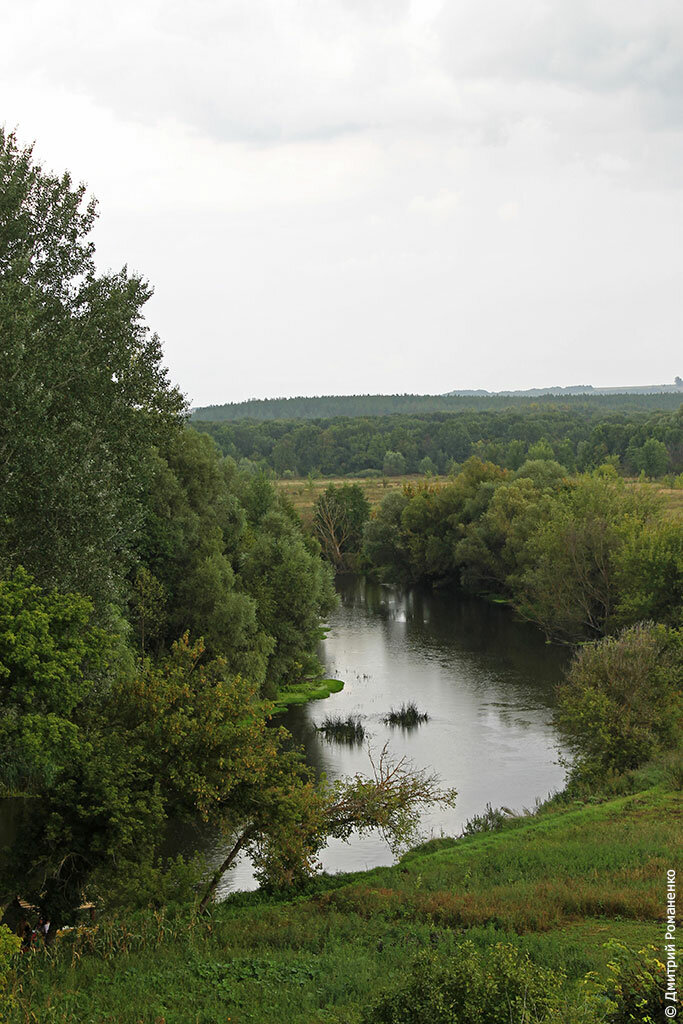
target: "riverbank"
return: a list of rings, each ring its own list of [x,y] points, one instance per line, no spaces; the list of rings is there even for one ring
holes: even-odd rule
[[[113,921],[63,937],[52,962],[40,954],[24,961],[14,986],[20,1005],[12,1021],[36,1020],[77,1024],[87,1021],[126,1024],[208,1024],[215,1021],[306,1024],[353,1024],[381,992],[394,990],[404,982],[409,965],[420,950],[432,950],[436,960],[452,958],[463,938],[485,953],[502,941],[528,953],[533,962],[566,976],[560,993],[568,1005],[580,1005],[586,973],[597,972],[598,989],[607,982],[612,951],[604,944],[616,941],[636,950],[652,943],[661,953],[666,870],[672,866],[681,841],[680,795],[665,775],[642,772],[631,793],[599,802],[549,803],[534,816],[508,820],[498,832],[477,834],[458,840],[437,840],[407,855],[394,867],[318,879],[305,897],[279,898],[256,893],[235,895],[200,919],[183,910]],[[591,1021],[599,1019],[568,1011],[564,1021]]]

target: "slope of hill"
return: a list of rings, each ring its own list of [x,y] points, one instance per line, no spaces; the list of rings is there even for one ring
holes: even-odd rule
[[[680,838],[680,795],[661,785],[602,803],[576,803],[564,809],[551,806],[535,817],[513,819],[500,831],[473,835],[460,840],[434,840],[392,868],[319,879],[307,897],[270,898],[261,893],[236,895],[204,917],[151,911],[131,923],[103,922],[98,930],[86,929],[66,935],[50,963],[37,960],[24,980],[14,1020],[109,1021],[121,1024],[161,1021],[190,1024],[218,1021],[306,1024],[341,1024],[380,1019],[371,1008],[381,993],[395,992],[405,985],[417,953],[428,949],[435,965],[453,962],[464,939],[485,959],[495,955],[495,943],[506,943],[552,973],[559,1000],[567,1009],[557,1021],[596,1021],[605,1017],[586,1016],[584,976],[595,970],[595,988],[609,988],[609,961],[615,959],[615,941],[637,950],[650,943],[661,949],[666,871],[673,863]],[[399,1019],[425,1020],[418,1015]]]

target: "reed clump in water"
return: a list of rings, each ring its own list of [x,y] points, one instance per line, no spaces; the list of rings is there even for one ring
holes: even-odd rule
[[[338,716],[327,716],[318,727],[318,731],[322,732],[326,739],[331,739],[341,742],[352,744],[359,744],[363,742],[366,732],[360,717],[350,715],[345,718]]]
[[[385,716],[383,720],[385,724],[393,726],[400,726],[404,728],[412,728],[424,722],[428,721],[429,717],[428,713],[419,711],[414,702],[405,703],[404,701],[400,709],[391,709],[389,713]]]

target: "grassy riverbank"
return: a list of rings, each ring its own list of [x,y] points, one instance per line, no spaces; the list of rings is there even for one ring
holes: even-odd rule
[[[304,704],[311,700],[327,699],[332,693],[339,693],[344,687],[344,682],[336,679],[318,679],[302,681],[299,685],[282,688],[278,693],[274,710],[274,715],[286,711],[289,706]]]
[[[325,1024],[357,1021],[379,993],[399,985],[418,950],[428,949],[447,960],[465,936],[483,951],[503,940],[527,952],[534,962],[567,975],[562,989],[568,1005],[579,1005],[581,981],[590,970],[606,979],[610,954],[604,943],[615,939],[637,949],[651,943],[662,950],[665,879],[682,839],[680,796],[665,773],[644,773],[631,793],[600,802],[551,803],[534,816],[512,819],[498,832],[477,834],[458,840],[437,840],[406,856],[398,866],[316,881],[307,895],[282,900],[257,894],[238,895],[213,910],[208,918],[193,918],[185,911],[163,915],[148,913],[122,923],[108,922],[61,939],[53,963],[40,954],[25,959],[15,987],[20,1006],[12,1020],[111,1024],[204,1024],[226,1022]],[[594,1020],[568,1009],[564,1021]]]

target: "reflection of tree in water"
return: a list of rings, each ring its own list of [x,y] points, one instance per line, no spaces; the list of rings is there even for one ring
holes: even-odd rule
[[[320,733],[311,719],[309,709],[304,705],[295,705],[283,714],[275,717],[271,724],[275,726],[282,726],[287,729],[292,737],[292,745],[303,748],[306,763],[313,768],[317,779],[326,771],[325,755],[321,740]]]
[[[560,679],[569,657],[566,648],[546,643],[542,633],[533,625],[520,621],[513,610],[452,588],[432,589],[424,586],[390,587],[358,577],[346,576],[336,581],[344,609],[363,607],[369,616],[381,619],[387,645],[394,645],[400,640],[416,652],[446,663],[451,655],[456,662],[473,670],[476,675],[487,673],[504,679],[506,684],[540,691],[549,703],[554,703],[554,687]],[[396,623],[403,625],[399,637],[396,632]]]

